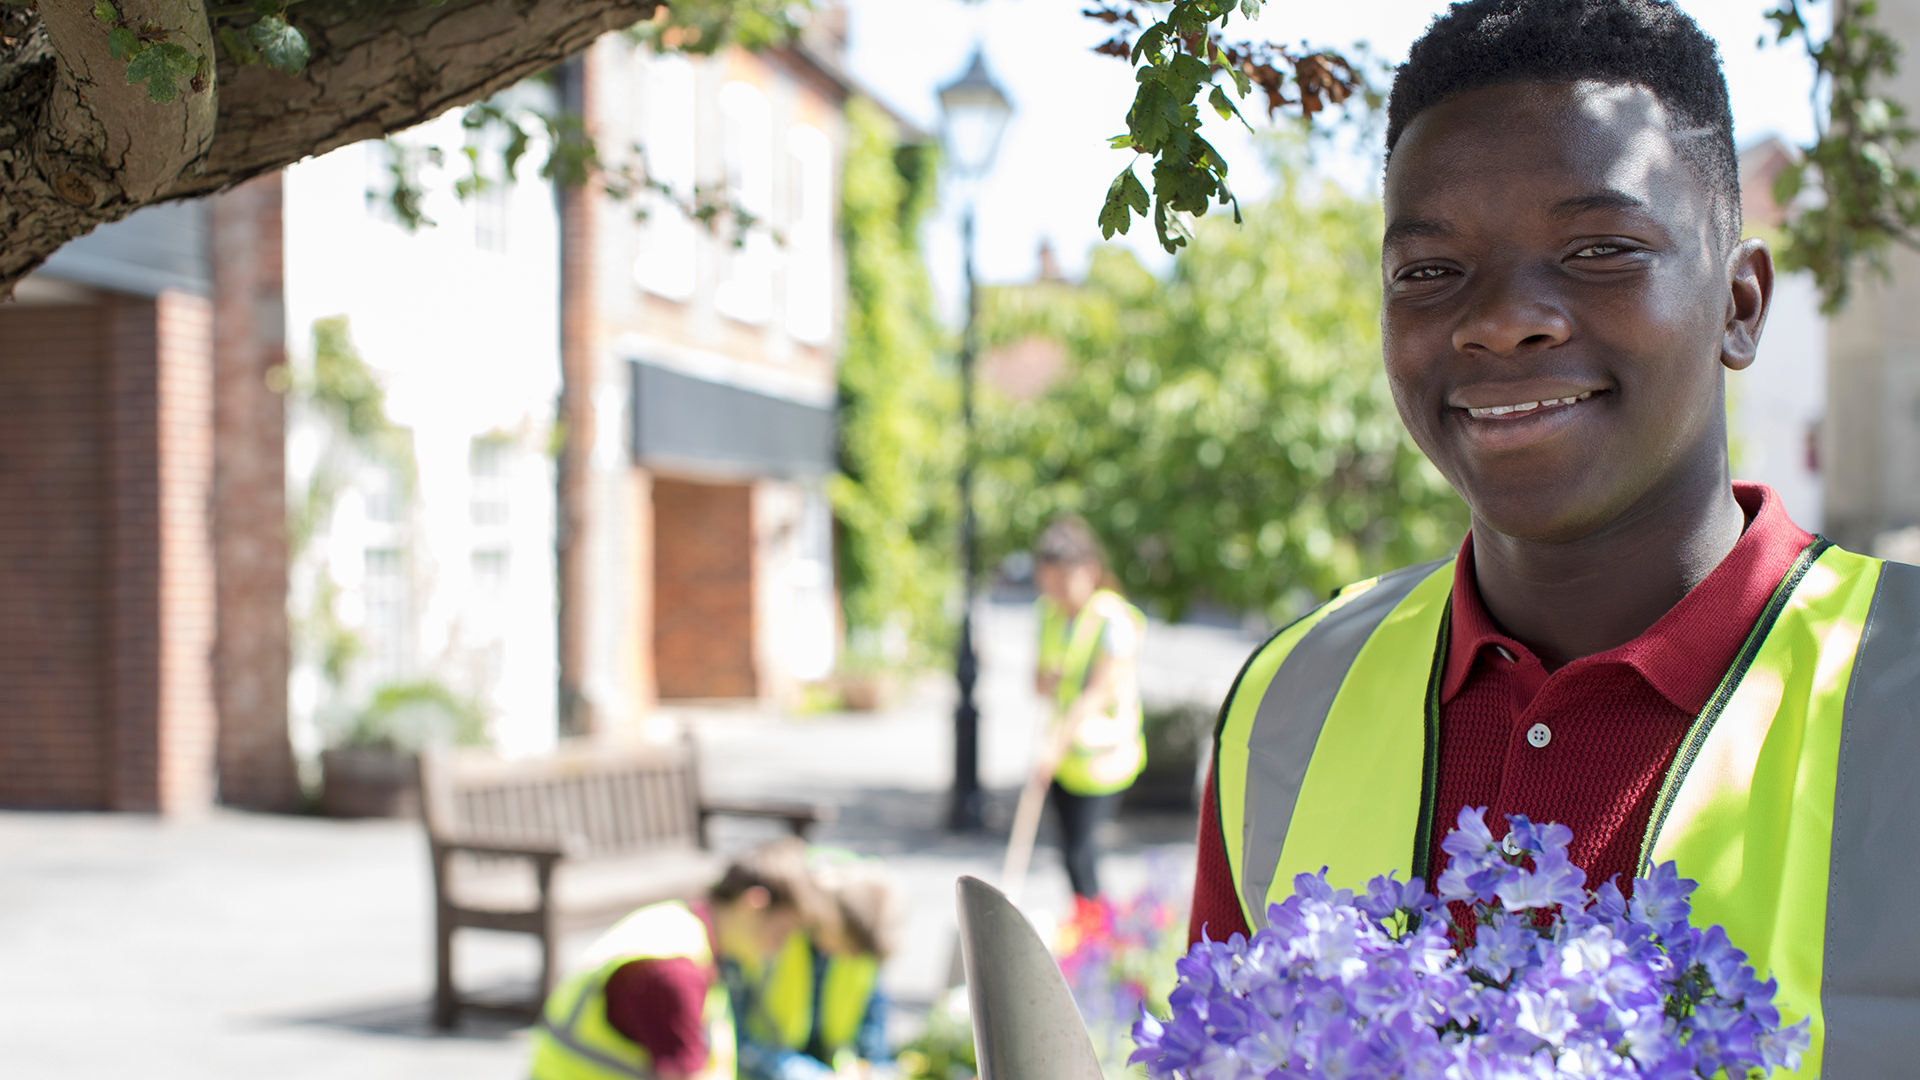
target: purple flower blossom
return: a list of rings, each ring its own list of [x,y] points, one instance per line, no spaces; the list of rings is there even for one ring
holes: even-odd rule
[[[1570,830],[1513,816],[1503,850],[1486,824],[1484,808],[1465,808],[1441,848],[1450,858],[1431,894],[1422,881],[1378,877],[1359,893],[1334,887],[1322,872],[1297,877],[1293,896],[1269,907],[1268,925],[1248,938],[1200,942],[1175,966],[1179,977],[1163,1019],[1144,1013],[1134,1028],[1136,1061],[1153,1080],[1268,1080],[1279,1075],[1351,1080],[1402,1077],[1442,1080],[1533,1080],[1559,1076],[1679,1080],[1795,1069],[1809,1041],[1807,1020],[1782,1028],[1772,980],[1759,980],[1721,928],[1693,929],[1687,897],[1694,888],[1669,862],[1633,882],[1632,901],[1612,880],[1587,893],[1584,873],[1567,859]],[[1470,902],[1475,933],[1470,948],[1456,952],[1447,900]]]

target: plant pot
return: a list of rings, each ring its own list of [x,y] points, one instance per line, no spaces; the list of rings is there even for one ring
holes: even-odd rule
[[[841,703],[846,710],[857,712],[872,712],[885,708],[893,702],[897,689],[896,680],[892,674],[883,672],[840,673],[836,678]]]
[[[320,808],[325,816],[345,818],[410,818],[419,816],[419,801],[416,756],[410,752],[368,747],[342,747],[321,751],[322,781]]]

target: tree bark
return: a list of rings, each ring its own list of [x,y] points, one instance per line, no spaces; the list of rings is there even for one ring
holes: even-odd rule
[[[125,62],[109,56],[108,34],[112,27],[94,17],[91,3],[46,3],[36,27],[21,26],[27,33],[0,43],[0,66],[14,59],[13,70],[0,69],[0,197],[0,291],[10,291],[11,285],[69,239],[162,197],[183,175],[197,171],[213,140],[216,95],[212,77],[198,91],[183,93],[165,104],[150,100],[145,84],[128,84]],[[130,25],[163,27],[170,40],[211,63],[211,35],[202,0],[119,0],[119,10]]]
[[[453,0],[435,7],[422,0],[310,0],[291,9],[294,23],[308,38],[312,54],[305,72],[294,76],[256,64],[238,67],[220,54],[203,89],[164,105],[149,101],[144,86],[125,84],[125,63],[108,56],[107,29],[82,0],[38,0],[37,8],[0,7],[0,296],[68,240],[152,202],[203,195],[339,146],[404,129],[462,104],[477,101],[561,61],[602,34],[649,18],[662,0]],[[174,33],[170,39],[206,56],[214,53],[204,0],[117,0],[122,13],[135,25],[150,23]]]

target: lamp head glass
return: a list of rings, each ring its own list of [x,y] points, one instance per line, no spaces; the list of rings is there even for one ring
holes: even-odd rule
[[[940,88],[939,94],[944,120],[943,141],[952,166],[958,173],[968,176],[980,176],[990,167],[1012,109],[1006,95],[987,70],[982,50],[976,47],[968,68],[957,80]]]

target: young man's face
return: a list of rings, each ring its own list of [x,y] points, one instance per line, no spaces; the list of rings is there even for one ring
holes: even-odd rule
[[[1718,236],[1708,189],[1672,143],[1665,106],[1645,87],[1585,83],[1517,83],[1465,92],[1422,113],[1402,132],[1386,175],[1382,321],[1386,367],[1400,414],[1417,443],[1467,501],[1479,526],[1528,541],[1578,540],[1691,491],[1687,481],[1723,476],[1726,450],[1720,368],[1750,363],[1772,277],[1764,249],[1752,244],[1728,252]]]

